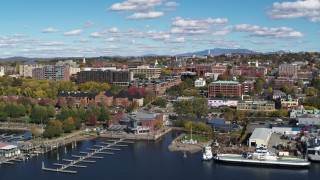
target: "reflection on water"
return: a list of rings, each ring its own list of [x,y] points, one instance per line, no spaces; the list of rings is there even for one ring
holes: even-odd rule
[[[212,161],[211,162],[201,161],[202,153],[191,154],[187,154],[188,158],[183,158],[183,153],[179,152],[169,152],[167,148],[170,143],[178,134],[171,133],[163,139],[157,142],[147,141],[139,141],[134,144],[129,144],[128,147],[119,147],[122,151],[115,151],[113,155],[98,155],[105,157],[102,159],[95,159],[96,163],[81,163],[88,168],[70,168],[70,170],[75,170],[79,172],[75,175],[71,174],[65,174],[50,172],[43,172],[41,169],[41,163],[44,162],[47,167],[55,168],[54,163],[66,163],[62,159],[73,159],[72,155],[79,155],[79,151],[87,151],[87,148],[95,148],[94,145],[98,144],[102,141],[106,141],[108,139],[100,139],[78,142],[76,146],[68,145],[43,155],[33,158],[28,161],[19,163],[15,163],[15,165],[0,165],[0,169],[1,179],[25,180],[31,177],[34,179],[57,180],[55,179],[64,180],[74,179],[81,180],[88,180],[93,178],[98,180],[111,179],[129,180],[133,179],[142,180],[172,180],[205,180],[220,179],[225,180],[234,179],[239,180],[243,179],[250,180],[266,180],[270,179],[275,180],[297,179],[301,180],[306,179],[318,179],[320,176],[320,164],[314,164],[308,169],[283,169],[233,165],[223,164],[218,164]]]

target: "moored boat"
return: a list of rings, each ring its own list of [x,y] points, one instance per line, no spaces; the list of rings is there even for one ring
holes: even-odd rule
[[[308,160],[299,158],[279,157],[275,154],[271,152],[266,148],[264,147],[259,147],[261,148],[256,148],[254,153],[248,153],[243,155],[235,154],[217,154],[214,158],[215,161],[228,163],[245,164],[252,165],[273,166],[294,167],[301,167],[301,168],[310,166],[310,162]]]
[[[209,146],[209,145],[205,147],[204,150],[202,160],[208,161],[206,160],[212,160],[213,156],[211,146]]]

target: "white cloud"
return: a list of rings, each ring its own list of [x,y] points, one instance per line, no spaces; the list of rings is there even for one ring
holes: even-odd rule
[[[83,33],[83,30],[77,29],[79,30],[74,30],[67,32],[64,33],[65,36],[72,36],[79,35]]]
[[[245,24],[241,24],[239,25],[235,25],[231,27],[233,31],[238,32],[248,32],[250,36],[261,37],[277,39],[288,39],[299,38],[304,37],[304,34],[300,32],[296,31],[295,31],[291,28],[286,27],[272,28],[266,27],[262,27],[255,25]]]
[[[183,37],[179,37],[181,38],[176,38],[168,40],[168,42],[177,43],[181,43],[185,42],[185,38]]]
[[[180,6],[180,4],[176,2],[171,2],[173,1],[165,3],[165,6],[173,7],[176,6]]]
[[[143,13],[135,13],[132,15],[127,17],[126,19],[132,20],[133,19],[151,19],[158,18],[164,16],[164,13],[163,12],[149,11],[151,12]]]
[[[95,24],[93,21],[90,20],[86,22],[84,26],[86,28],[96,25]]]
[[[98,38],[103,37],[101,36],[103,35],[98,32],[94,32],[90,34],[90,37],[94,38]]]
[[[291,2],[274,2],[272,6],[268,13],[272,18],[277,19],[301,18],[307,18],[312,22],[320,22],[320,0],[297,0],[299,1]]]
[[[176,17],[178,18],[174,18],[172,24],[170,25],[174,28],[171,31],[171,33],[176,34],[203,34],[208,32],[212,27],[216,25],[220,25],[224,24],[228,22],[228,19],[226,18],[220,18],[212,19],[214,18],[200,19],[184,19],[180,17]]]
[[[224,36],[230,33],[228,30],[220,30],[216,31],[212,33],[211,32],[211,36]]]
[[[59,30],[54,28],[48,27],[50,28],[43,29],[42,32],[45,33],[50,33],[59,32]]]
[[[108,33],[118,33],[119,31],[120,30],[116,27],[111,27],[113,28],[108,29]]]
[[[116,11],[120,12],[129,11],[142,11],[151,10],[158,6],[162,5],[166,0],[128,0],[121,3],[116,3],[111,6],[108,10],[111,11]]]
[[[274,42],[266,41],[250,41],[250,43],[257,45],[265,45],[276,44]]]
[[[81,38],[76,40],[73,42],[83,43],[87,43],[91,41],[85,38]]]
[[[36,45],[43,46],[63,46],[67,45],[63,42],[54,41],[52,42],[40,42]]]
[[[118,40],[117,38],[111,37],[106,39],[103,41],[110,42],[114,42]]]

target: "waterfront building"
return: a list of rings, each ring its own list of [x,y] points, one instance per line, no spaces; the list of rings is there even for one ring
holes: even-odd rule
[[[145,74],[146,78],[156,78],[160,77],[161,72],[161,68],[152,68],[149,66],[138,66],[135,68],[129,68],[129,72],[131,72],[134,74],[132,75],[139,74]]]
[[[157,123],[159,122],[163,122],[164,118],[162,114],[154,113],[150,112],[144,113],[146,112],[135,112],[133,113],[132,113],[127,116],[129,119],[129,125],[128,129],[131,133],[138,134],[143,134],[151,132],[157,129],[158,128]]]
[[[239,97],[243,94],[241,92],[242,88],[240,83],[236,81],[215,81],[217,82],[212,82],[212,83],[208,85],[208,97],[210,98],[214,98],[220,96],[228,96]]]
[[[21,153],[18,147],[19,146],[9,144],[2,142],[0,142],[0,158],[11,158],[17,156],[19,156]]]
[[[271,101],[246,101],[242,100],[238,102],[237,106],[237,110],[257,111],[274,111],[275,109],[275,102]]]
[[[272,133],[272,130],[268,128],[255,128],[252,134],[249,139],[249,147],[259,147],[263,146],[267,147],[269,141]]]

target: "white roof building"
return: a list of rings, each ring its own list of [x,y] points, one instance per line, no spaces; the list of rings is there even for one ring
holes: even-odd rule
[[[204,87],[206,85],[206,81],[202,78],[200,78],[196,80],[195,83],[195,87]]]
[[[249,140],[249,147],[253,147],[258,146],[258,147],[263,146],[267,146],[272,133],[272,130],[268,128],[256,128],[253,132]]]

